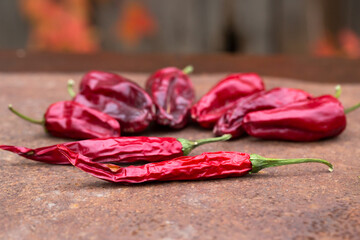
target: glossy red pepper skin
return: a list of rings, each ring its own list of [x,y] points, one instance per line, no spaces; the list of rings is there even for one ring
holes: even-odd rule
[[[268,159],[255,154],[250,155],[246,153],[232,152],[218,152],[206,153],[196,156],[185,156],[160,162],[150,163],[140,166],[121,167],[113,164],[103,164],[94,162],[81,154],[73,152],[64,146],[58,145],[59,151],[76,167],[96,177],[107,181],[119,183],[139,183],[151,181],[197,180],[212,179],[216,179],[230,177],[237,177],[242,176],[248,173],[256,173],[264,168],[292,164],[308,162],[316,162],[328,165],[331,172],[333,168],[331,164],[324,160],[318,159]]]
[[[93,139],[64,143],[63,145],[70,149],[72,151],[78,152],[92,159],[92,161],[99,162],[112,162],[125,163],[141,161],[149,162],[153,162],[166,160],[189,154],[190,151],[196,147],[206,143],[228,140],[230,138],[229,134],[221,137],[192,141],[180,138],[166,137],[121,137],[115,138]],[[0,145],[0,149],[12,152],[28,159],[51,164],[71,164],[63,155],[58,152],[56,145],[32,149],[24,147]]]
[[[33,123],[43,125],[46,131],[53,136],[65,138],[83,139],[107,137],[116,137],[120,136],[120,125],[116,120],[108,115],[75,102],[71,101],[63,101],[52,104],[48,107],[43,120],[34,120],[18,112],[9,105],[9,109],[18,116]]]
[[[75,102],[69,101],[64,101],[62,102],[58,102],[51,105],[46,112],[44,117],[46,130],[52,135],[58,137],[63,137],[79,139],[101,138],[112,137],[120,137],[120,125],[116,120],[108,115]]]
[[[121,76],[116,74],[98,71],[92,71],[85,74],[80,84],[80,88],[79,93],[75,96],[73,100],[89,107],[96,109],[109,115],[119,121],[123,132],[127,133],[132,132],[140,132],[146,129],[153,119],[153,103],[150,96],[137,84]]]
[[[194,120],[199,123],[202,127],[206,128],[210,128],[214,126],[218,120],[228,109],[232,108],[238,99],[245,96],[264,90],[264,84],[260,76],[254,73],[236,73],[228,76],[224,79],[219,82],[192,107],[191,111],[191,115]]]
[[[152,98],[156,108],[156,120],[159,125],[162,125],[177,129],[182,128],[187,124],[191,107],[195,97],[194,87],[189,78],[182,70],[174,67],[169,67],[158,70],[150,76],[146,83],[146,90]]]
[[[248,134],[255,137],[266,139],[297,141],[313,141],[326,138],[334,137],[340,134],[346,127],[346,118],[342,104],[334,97],[330,95],[326,95],[301,102],[290,104],[280,108],[249,113],[243,118],[243,127]]]
[[[300,89],[286,88],[275,88],[271,90],[259,92],[242,98],[237,101],[233,108],[230,108],[218,121],[213,130],[215,135],[231,134],[235,138],[239,137],[245,133],[242,124],[244,116],[248,113],[261,110],[272,109],[280,107],[293,103],[311,99],[313,97],[308,93]]]

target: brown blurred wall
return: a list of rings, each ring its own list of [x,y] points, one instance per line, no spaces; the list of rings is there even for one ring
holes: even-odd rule
[[[145,38],[137,45],[130,47],[117,39],[114,32],[115,24],[118,19],[121,8],[133,0],[114,0],[100,1],[90,0],[94,8],[91,14],[92,22],[96,28],[98,33],[102,50],[139,53],[150,52],[179,53],[199,53],[227,51],[254,54],[271,54],[275,53],[296,54],[308,54],[312,45],[327,31],[334,35],[342,28],[351,28],[356,32],[360,33],[360,1],[356,0],[270,0],[136,0],[147,8],[156,21],[158,30],[153,36]],[[17,1],[0,1],[0,49],[26,48],[29,29],[27,21],[20,13]]]

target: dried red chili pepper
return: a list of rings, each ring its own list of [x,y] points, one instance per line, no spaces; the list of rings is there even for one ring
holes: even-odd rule
[[[120,136],[120,126],[118,122],[108,115],[75,102],[69,101],[62,101],[50,105],[45,114],[43,120],[34,120],[18,112],[9,104],[9,108],[14,114],[32,123],[43,125],[46,131],[50,134],[57,137],[61,137],[79,139],[99,138],[110,137],[116,137]]]
[[[152,162],[170,159],[181,156],[187,155],[195,148],[201,145],[213,142],[230,140],[231,135],[224,135],[216,138],[210,138],[193,141],[181,138],[163,137],[124,137],[100,139],[94,139],[64,143],[64,145],[72,151],[79,152],[97,162],[119,162],[124,163],[140,161]],[[0,145],[0,149],[12,152],[28,159],[53,164],[70,164],[68,160],[61,154],[57,150],[56,145],[32,149],[24,147]]]
[[[242,122],[245,115],[250,112],[281,107],[292,103],[307,100],[313,98],[310,94],[304,91],[299,89],[287,88],[275,88],[271,90],[259,92],[242,98],[237,101],[235,105],[226,112],[218,121],[213,130],[214,134],[219,135],[227,134],[231,134],[235,138],[240,136],[244,134],[244,130],[242,126]]]
[[[243,126],[245,130],[249,135],[260,138],[267,139],[287,140],[294,141],[313,141],[325,138],[333,137],[338,135],[346,128],[346,119],[344,109],[338,99],[330,95],[325,95],[320,97],[314,98],[306,101],[290,104],[286,106],[274,109],[248,113],[243,120]]]
[[[173,67],[169,67],[161,69],[152,74],[146,83],[146,90],[152,98],[156,108],[156,120],[158,124],[168,126],[177,129],[182,128],[187,124],[190,110],[195,97],[195,92],[192,84],[187,74],[191,72],[193,67],[189,66],[183,70]]]
[[[121,183],[139,183],[151,181],[195,180],[212,179],[231,177],[238,177],[250,173],[256,173],[264,168],[291,164],[295,164],[309,162],[316,162],[325,164],[329,167],[329,171],[333,170],[333,165],[324,160],[307,158],[303,159],[277,159],[265,158],[256,154],[251,154],[235,152],[216,152],[206,153],[196,156],[185,156],[160,162],[150,163],[140,166],[121,167],[113,164],[103,164],[91,161],[91,158],[86,157],[81,154],[73,152],[63,145],[58,145],[59,151],[76,167],[96,177],[107,181]]]
[[[75,96],[73,100],[89,107],[96,109],[109,115],[119,121],[123,132],[140,132],[146,129],[153,119],[153,111],[152,109],[153,103],[150,96],[137,84],[121,76],[116,74],[98,71],[91,71],[84,75],[80,84],[80,88],[79,93]]]
[[[217,121],[228,109],[232,107],[239,98],[264,90],[264,84],[260,76],[254,73],[236,73],[228,76],[224,79],[219,82],[192,107],[191,111],[191,115],[194,120],[199,123],[202,127],[207,128],[213,127]]]

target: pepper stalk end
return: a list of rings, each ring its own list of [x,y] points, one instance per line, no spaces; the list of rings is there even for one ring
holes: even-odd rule
[[[340,97],[342,92],[341,85],[339,85],[339,84],[335,86],[335,96],[334,94],[335,98],[339,98]]]
[[[74,90],[74,85],[75,83],[73,79],[69,79],[67,83],[67,89],[68,93],[70,96],[70,97],[74,98],[76,94]]]
[[[186,66],[183,70],[182,70],[184,74],[188,74],[187,75],[193,72],[194,71],[194,67],[191,65]]]
[[[219,137],[212,138],[200,139],[193,141],[187,139],[181,138],[176,139],[181,143],[183,147],[182,148],[183,153],[185,156],[189,154],[193,149],[201,145],[213,142],[226,141],[230,139],[231,139],[232,135],[230,134],[225,134]]]
[[[278,159],[266,158],[256,154],[251,154],[250,156],[250,160],[252,163],[252,169],[251,173],[256,173],[265,168],[292,164],[296,164],[310,162],[315,162],[324,164],[328,166],[330,168],[328,169],[331,173],[333,170],[333,165],[327,161],[322,159],[305,158],[291,159]]]
[[[347,114],[359,108],[360,108],[360,103],[357,104],[351,107],[345,109],[344,112],[346,114]]]
[[[35,124],[44,125],[44,120],[39,120],[33,119],[20,113],[16,110],[13,108],[12,104],[9,104],[8,107],[9,110],[16,115],[21,118],[25,120]]]

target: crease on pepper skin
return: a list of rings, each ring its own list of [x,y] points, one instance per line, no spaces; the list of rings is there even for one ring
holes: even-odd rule
[[[287,88],[275,88],[268,91],[263,91],[252,94],[239,99],[233,107],[227,110],[225,114],[221,116],[214,127],[213,132],[216,135],[231,134],[233,139],[242,136],[245,132],[243,128],[243,118],[247,113],[256,111],[276,108],[284,106],[289,104],[306,100],[313,98],[310,94],[304,91],[299,89]]]
[[[220,81],[207,93],[191,108],[191,116],[193,120],[199,123],[201,127],[207,128],[211,128],[215,125],[217,121],[229,108],[233,107],[237,100],[245,96],[264,90],[264,84],[260,76],[255,73],[235,73],[229,75],[225,78]]]
[[[162,125],[177,129],[183,128],[187,124],[192,104],[195,98],[195,91],[192,83],[187,75],[194,69],[190,65],[183,70],[173,67],[169,67],[158,70],[149,77],[146,83],[146,90],[152,98],[156,109],[156,120],[159,125]]]
[[[97,163],[79,153],[73,152],[62,145],[58,145],[58,150],[76,167],[96,177],[110,182],[123,183],[140,183],[152,181],[166,181],[189,180],[198,180],[215,179],[231,177],[239,177],[251,173],[256,173],[262,169],[266,168],[291,164],[296,164],[308,162],[313,162],[325,164],[329,167],[329,171],[333,170],[333,165],[323,159],[313,159],[309,158],[303,159],[277,159],[265,158],[256,154],[250,155],[246,153],[234,152],[210,152],[195,156],[185,156],[165,161],[136,166],[121,167],[107,164]]]
[[[154,117],[152,98],[139,85],[132,81],[117,74],[99,71],[90,71],[84,75],[80,83],[80,87],[79,91],[73,99],[73,101],[78,102],[88,107],[96,109],[109,115],[118,120],[122,128],[122,132],[129,133],[135,133],[143,131],[149,126]]]
[[[279,140],[296,141],[313,141],[338,136],[346,127],[346,118],[344,109],[340,101],[332,95],[326,95],[308,100],[287,105],[283,107],[267,110],[253,112],[246,114],[243,120],[243,126],[246,132],[250,135],[258,138]]]
[[[75,102],[69,101],[63,101],[61,102],[57,102],[49,106],[42,120],[36,120],[28,117],[20,113],[13,108],[11,104],[9,106],[9,110],[21,118],[35,124],[42,125],[47,133],[56,137],[61,137],[79,139],[101,138],[108,137],[116,137],[120,136],[120,126],[118,122],[108,115]]]
[[[66,143],[62,144],[72,151],[78,152],[88,157],[97,162],[107,162],[128,163],[140,161],[151,162],[166,160],[189,154],[195,148],[204,144],[220,141],[225,141],[231,138],[231,135],[225,135],[215,138],[200,139],[193,141],[181,138],[165,137],[126,137],[108,138],[92,139]],[[28,159],[51,164],[71,164],[62,154],[60,154],[55,145],[32,149],[24,147],[0,145],[0,149],[12,152]]]

